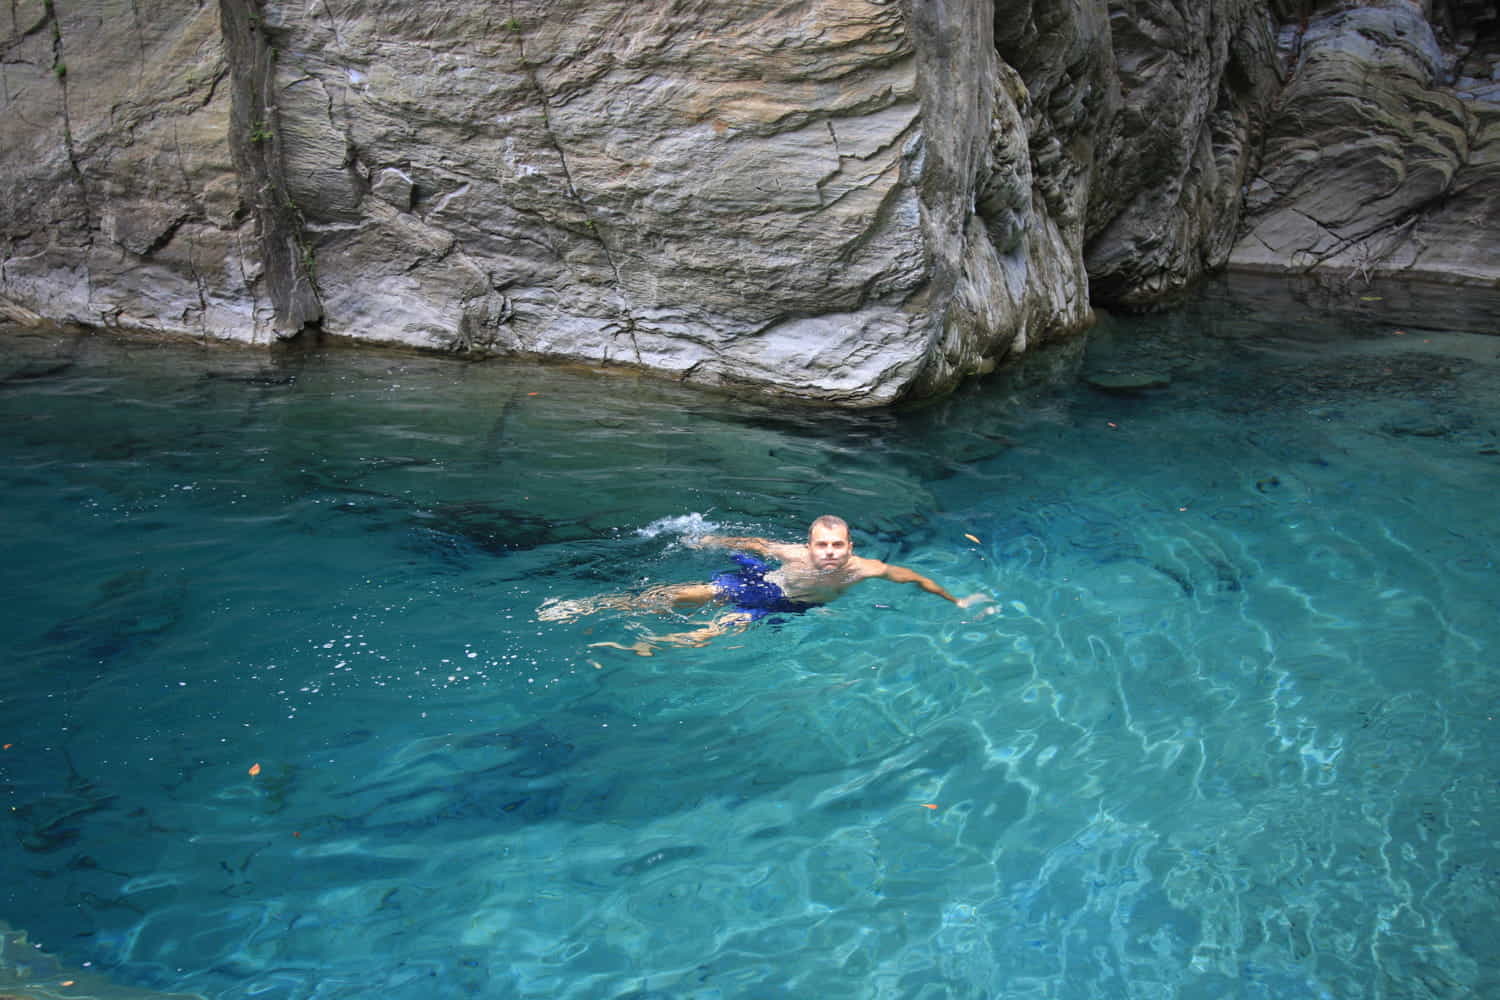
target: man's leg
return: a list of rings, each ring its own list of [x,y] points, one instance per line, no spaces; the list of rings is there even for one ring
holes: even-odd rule
[[[569,622],[601,610],[643,611],[657,613],[668,613],[679,609],[700,607],[718,598],[718,590],[712,583],[694,584],[660,585],[637,594],[624,593],[600,595],[595,597],[576,600],[547,599],[538,607],[537,616],[539,620]]]
[[[697,608],[716,600],[719,595],[717,587],[711,583],[689,584],[665,585],[651,588],[641,593],[633,603],[627,603],[621,609],[633,609],[663,611],[675,611],[685,608]]]
[[[668,645],[690,647],[699,647],[726,633],[742,631],[755,619],[748,613],[736,611],[721,615],[706,626],[690,631],[660,635],[649,635],[633,644],[623,644],[609,641],[592,643],[590,647],[614,648],[633,652],[641,656],[651,656],[658,645]]]

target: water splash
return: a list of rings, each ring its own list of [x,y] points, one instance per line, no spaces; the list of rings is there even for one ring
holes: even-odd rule
[[[648,539],[654,539],[663,535],[680,535],[682,541],[687,542],[695,540],[720,529],[720,525],[706,519],[705,515],[696,512],[660,518],[636,530],[635,534]]]

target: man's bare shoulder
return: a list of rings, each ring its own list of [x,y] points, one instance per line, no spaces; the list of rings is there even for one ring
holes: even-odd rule
[[[783,562],[810,562],[811,558],[810,552],[806,544],[767,541],[764,548],[765,553]]]
[[[888,563],[875,559],[856,556],[851,556],[849,566],[854,572],[856,580],[861,580],[884,577],[891,568]]]

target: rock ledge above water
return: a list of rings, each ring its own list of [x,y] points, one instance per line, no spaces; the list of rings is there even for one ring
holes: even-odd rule
[[[68,322],[264,344],[309,332],[482,356],[521,355],[638,366],[691,382],[854,407],[931,394],[1092,322],[1091,304],[1149,306],[1224,264],[1259,272],[1327,274],[1347,283],[1393,274],[1474,286],[1500,286],[1492,235],[1500,231],[1495,2],[1433,0],[1430,22],[1406,0],[1335,4],[1314,15],[1282,0],[1113,0],[1059,7],[1020,0],[961,0],[941,5],[873,0],[655,6],[617,0],[520,0],[508,6],[453,0],[438,18],[395,1],[307,7],[265,0],[11,6],[0,171],[0,312],[19,322]]]

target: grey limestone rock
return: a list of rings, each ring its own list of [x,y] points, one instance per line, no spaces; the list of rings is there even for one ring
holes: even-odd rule
[[[1445,47],[1419,6],[1400,0],[1371,0],[1359,5],[1342,5],[1282,28],[1280,46],[1290,74],[1268,129],[1260,165],[1247,191],[1247,231],[1229,259],[1234,268],[1253,271],[1314,273],[1356,282],[1391,276],[1483,288],[1500,286],[1493,237],[1500,229],[1500,94],[1488,81],[1457,76],[1465,57],[1475,53],[1475,38]],[[1487,7],[1492,32],[1500,21],[1493,4],[1468,4],[1471,8]]]
[[[19,321],[69,321],[261,343],[303,332],[480,355],[522,355],[636,366],[689,381],[854,407],[931,394],[1091,321],[1091,302],[1147,305],[1226,262],[1250,268],[1390,266],[1484,280],[1492,271],[1479,221],[1493,220],[1494,70],[1469,48],[1462,75],[1416,4],[1137,0],[845,0],[643,3],[632,0],[452,0],[420,6],[401,0],[56,0],[9,6],[0,95],[0,310]],[[1434,1],[1445,16],[1479,0]],[[1250,234],[1234,244],[1246,209]]]
[[[1116,0],[1110,4],[1111,52],[1119,87],[1119,109],[1099,130],[1088,220],[1086,253],[1095,299],[1109,304],[1142,305],[1174,294],[1206,272],[1222,266],[1238,234],[1242,191],[1254,164],[1260,134],[1281,82],[1275,47],[1276,24],[1264,1],[1238,0],[1186,4],[1155,0]]]

